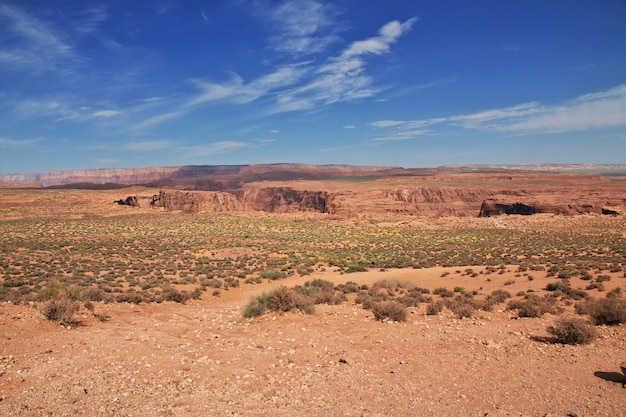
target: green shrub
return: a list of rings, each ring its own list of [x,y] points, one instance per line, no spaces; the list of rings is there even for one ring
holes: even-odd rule
[[[360,290],[359,285],[355,283],[350,281],[345,284],[342,284],[337,286],[337,290],[341,291],[346,294],[351,293],[356,293]]]
[[[247,318],[251,318],[256,317],[262,315],[268,311],[267,304],[267,294],[252,298],[249,302],[244,309],[243,316]]]
[[[79,300],[81,295],[81,289],[75,286],[69,286],[65,284],[60,284],[56,282],[49,282],[45,288],[39,291],[36,297],[36,300],[41,301],[45,301],[62,298],[67,298],[73,301]]]
[[[547,331],[556,338],[556,342],[564,344],[586,344],[591,342],[595,339],[597,335],[595,327],[587,321],[579,318],[566,317],[558,318],[554,325],[547,328]]]
[[[259,296],[252,298],[245,308],[243,313],[244,317],[249,318],[260,316],[268,311],[287,312],[297,309],[308,314],[314,314],[314,307],[312,299],[306,295],[283,286],[268,293],[264,293]]]
[[[287,276],[286,272],[277,270],[269,270],[262,273],[261,272],[261,277],[266,279],[273,280],[283,279],[287,278]]]
[[[352,264],[354,265],[350,265],[345,271],[347,273],[363,272],[367,272],[368,268],[364,266],[359,264]]]

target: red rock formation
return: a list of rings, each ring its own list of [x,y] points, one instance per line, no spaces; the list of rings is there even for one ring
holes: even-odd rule
[[[264,188],[242,190],[237,190],[235,194],[242,205],[244,210],[263,211],[276,213],[299,212],[311,211],[323,213],[334,213],[334,208],[328,193],[321,191],[294,190],[290,188],[274,187]]]
[[[556,203],[532,201],[526,201],[522,202],[518,201],[491,199],[487,199],[482,204],[479,217],[490,217],[504,214],[513,215],[530,215],[540,213],[547,213],[565,215],[575,215],[589,213],[594,213],[603,214],[602,208],[588,203]]]
[[[320,191],[301,191],[288,188],[271,188],[266,188],[246,190],[238,190],[232,193],[196,191],[192,192],[172,191],[161,191],[150,199],[149,207],[162,208],[171,211],[179,210],[187,213],[210,212],[255,211],[262,211],[276,213],[301,212],[308,212],[333,213],[334,207],[328,193]],[[136,207],[142,206],[141,202],[142,198],[135,196],[129,196],[124,199],[116,200],[118,204]]]
[[[171,211],[179,210],[186,213],[211,212],[237,211],[241,210],[241,205],[233,194],[221,192],[198,192],[162,191],[157,195],[153,195],[150,205],[153,207],[159,207]]]

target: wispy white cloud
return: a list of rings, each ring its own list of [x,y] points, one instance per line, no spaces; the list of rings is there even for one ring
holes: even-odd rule
[[[99,31],[103,22],[107,21],[108,15],[106,8],[102,6],[93,6],[82,12],[80,16],[73,21],[72,29],[79,34],[92,34]]]
[[[165,113],[150,117],[141,122],[136,124],[133,128],[133,130],[141,130],[151,128],[159,124],[172,119],[182,116],[185,112],[184,110],[176,111]]]
[[[356,129],[356,126],[354,125],[346,125],[342,127],[345,129]]]
[[[123,144],[120,148],[126,151],[140,151],[140,152],[161,150],[165,149],[172,148],[173,144],[170,140],[147,140],[145,141],[136,141],[130,142]]]
[[[435,133],[431,130],[423,129],[410,129],[408,130],[398,130],[390,133],[386,135],[374,138],[370,141],[375,142],[381,142],[404,141],[414,139],[421,136],[433,135]]]
[[[116,110],[103,110],[92,113],[92,116],[98,117],[109,118],[121,114],[121,112]]]
[[[348,46],[339,56],[332,57],[325,63],[314,69],[312,77],[303,85],[280,93],[273,112],[277,113],[298,110],[309,109],[321,104],[325,105],[345,101],[353,101],[371,97],[380,91],[380,88],[375,86],[373,78],[365,73],[366,67],[366,56],[371,55],[379,55],[389,52],[391,45],[410,30],[416,19],[412,18],[402,23],[395,21],[389,22],[380,29],[378,35],[363,41],[357,41]]]
[[[67,40],[65,34],[57,30],[45,22],[23,11],[22,9],[5,4],[0,4],[0,22],[4,25],[8,40],[1,45],[0,62],[30,71],[39,72],[49,70],[66,71],[61,64],[74,61],[78,58],[76,52]]]
[[[73,108],[67,101],[61,98],[43,98],[39,99],[28,99],[22,100],[14,104],[13,108],[13,112],[18,118],[27,119],[42,117],[51,117],[55,119],[55,121],[76,118],[80,116],[80,113]]]
[[[612,128],[626,127],[626,83],[611,89],[599,92],[583,95],[574,99],[555,104],[544,104],[537,102],[526,103],[504,108],[494,109],[462,115],[457,115],[448,117],[406,121],[392,120],[383,120],[372,122],[370,126],[388,131],[388,135],[372,140],[376,141],[389,140],[400,140],[414,138],[421,135],[435,133],[432,129],[438,125],[488,131],[503,132],[522,135],[529,134],[548,134]]]
[[[152,97],[135,99],[130,102],[142,102],[149,103],[161,101],[161,100],[165,99],[165,97],[159,96],[154,96]]]
[[[337,29],[333,18],[336,13],[333,3],[323,3],[311,0],[286,1],[270,11],[270,20],[277,29],[278,34],[271,39],[276,50],[288,53],[297,56],[302,56],[316,54],[326,49],[329,45],[339,39],[332,31]]]
[[[415,17],[404,22],[392,21],[382,26],[377,35],[362,41],[353,42],[337,55],[319,64],[315,60],[284,65],[269,73],[248,82],[244,81],[238,74],[233,73],[228,81],[219,83],[200,80],[192,80],[196,87],[200,90],[200,94],[193,98],[187,103],[187,107],[209,102],[229,102],[235,104],[248,104],[261,98],[270,97],[273,104],[267,113],[272,114],[277,113],[311,109],[320,105],[326,105],[338,102],[360,100],[374,95],[382,89],[376,86],[374,78],[366,73],[367,60],[369,56],[381,55],[390,52],[391,46],[410,30],[416,21]],[[275,14],[284,18],[284,30],[299,36],[305,37],[315,32],[326,18],[321,11],[326,7],[312,1],[286,2]],[[301,3],[315,12],[303,13],[294,7]]]
[[[181,147],[181,149],[187,152],[191,156],[197,157],[204,156],[208,156],[227,153],[235,151],[243,148],[250,147],[250,144],[244,142],[234,141],[218,141],[216,142],[209,143],[186,147]]]
[[[357,56],[367,54],[381,55],[381,54],[389,52],[390,46],[394,43],[403,35],[409,31],[417,20],[417,18],[413,17],[402,23],[398,21],[392,21],[384,25],[379,31],[378,35],[365,40],[355,42],[341,55],[344,57]]]
[[[394,120],[379,120],[381,121],[377,121],[370,123],[370,125],[379,128],[384,128],[400,126],[404,125],[408,122],[404,121]]]
[[[0,148],[23,149],[32,147],[36,144],[44,140],[43,138],[27,139],[23,139],[19,140],[13,139],[6,137],[0,137]]]
[[[575,99],[552,105],[533,103],[529,103],[507,108],[487,111],[468,115],[451,117],[451,122],[460,124],[466,128],[492,130],[515,133],[557,133],[619,127],[626,127],[626,84],[605,91],[584,95]]]
[[[301,65],[288,65],[277,69],[273,72],[262,76],[246,84],[241,77],[236,74],[232,74],[231,79],[224,83],[211,83],[198,80],[193,80],[197,87],[201,90],[201,94],[189,102],[187,106],[191,106],[206,102],[225,100],[238,104],[247,104],[277,89],[283,88],[292,85],[302,78],[307,71],[307,69]]]

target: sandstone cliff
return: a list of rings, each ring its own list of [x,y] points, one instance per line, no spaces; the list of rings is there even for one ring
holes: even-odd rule
[[[334,207],[328,193],[320,191],[303,191],[286,188],[269,188],[238,190],[231,192],[220,192],[198,191],[191,192],[175,191],[161,191],[150,199],[149,206],[155,208],[163,208],[169,211],[181,211],[187,213],[210,212],[261,211],[276,213],[305,212],[333,213]],[[136,207],[145,207],[145,197],[129,196],[124,199],[116,200],[118,204]]]
[[[222,212],[237,211],[241,210],[241,206],[236,197],[231,194],[222,192],[200,192],[162,191],[157,195],[152,196],[150,207],[163,208],[169,211],[174,211],[179,210],[186,213],[209,212]]]
[[[536,201],[526,201],[522,202],[508,199],[506,200],[492,198],[484,201],[481,206],[479,217],[490,217],[504,214],[511,215],[529,215],[541,213],[547,213],[565,215],[574,215],[590,213],[603,214],[602,208],[590,203],[560,203]]]

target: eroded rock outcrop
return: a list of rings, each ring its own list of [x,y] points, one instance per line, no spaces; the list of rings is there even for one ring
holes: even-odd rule
[[[479,217],[490,217],[504,214],[511,215],[530,215],[540,213],[547,213],[565,215],[576,215],[590,213],[594,213],[603,214],[602,208],[590,203],[560,203],[554,202],[520,201],[504,200],[491,198],[485,200],[481,206]]]
[[[478,215],[483,201],[493,195],[494,191],[480,189],[445,188],[433,187],[421,187],[417,188],[409,188],[388,190],[384,192],[384,196],[394,201],[405,203],[411,208],[410,212],[417,215],[436,216],[447,216],[474,217]]]
[[[125,205],[133,207],[139,207],[138,198],[137,196],[129,196],[125,199],[121,199],[114,201],[117,203],[121,205]]]
[[[169,211],[181,211],[187,213],[210,212],[257,211],[276,213],[305,212],[334,213],[334,206],[328,193],[320,191],[297,190],[289,188],[270,187],[261,189],[237,190],[231,192],[205,192],[161,191],[150,199],[149,206],[155,208],[163,208]],[[143,206],[137,196],[131,196],[115,201],[119,204],[136,207]]]
[[[163,208],[169,211],[174,211],[179,210],[186,213],[209,212],[214,212],[237,211],[241,209],[241,205],[232,194],[221,192],[200,192],[162,191],[158,194],[153,196],[150,205],[152,207],[159,208]]]
[[[269,187],[267,188],[237,190],[235,194],[242,205],[244,210],[263,211],[275,213],[302,212],[307,212],[334,213],[334,208],[330,196],[327,192],[319,191],[297,190],[291,188],[281,187]]]

